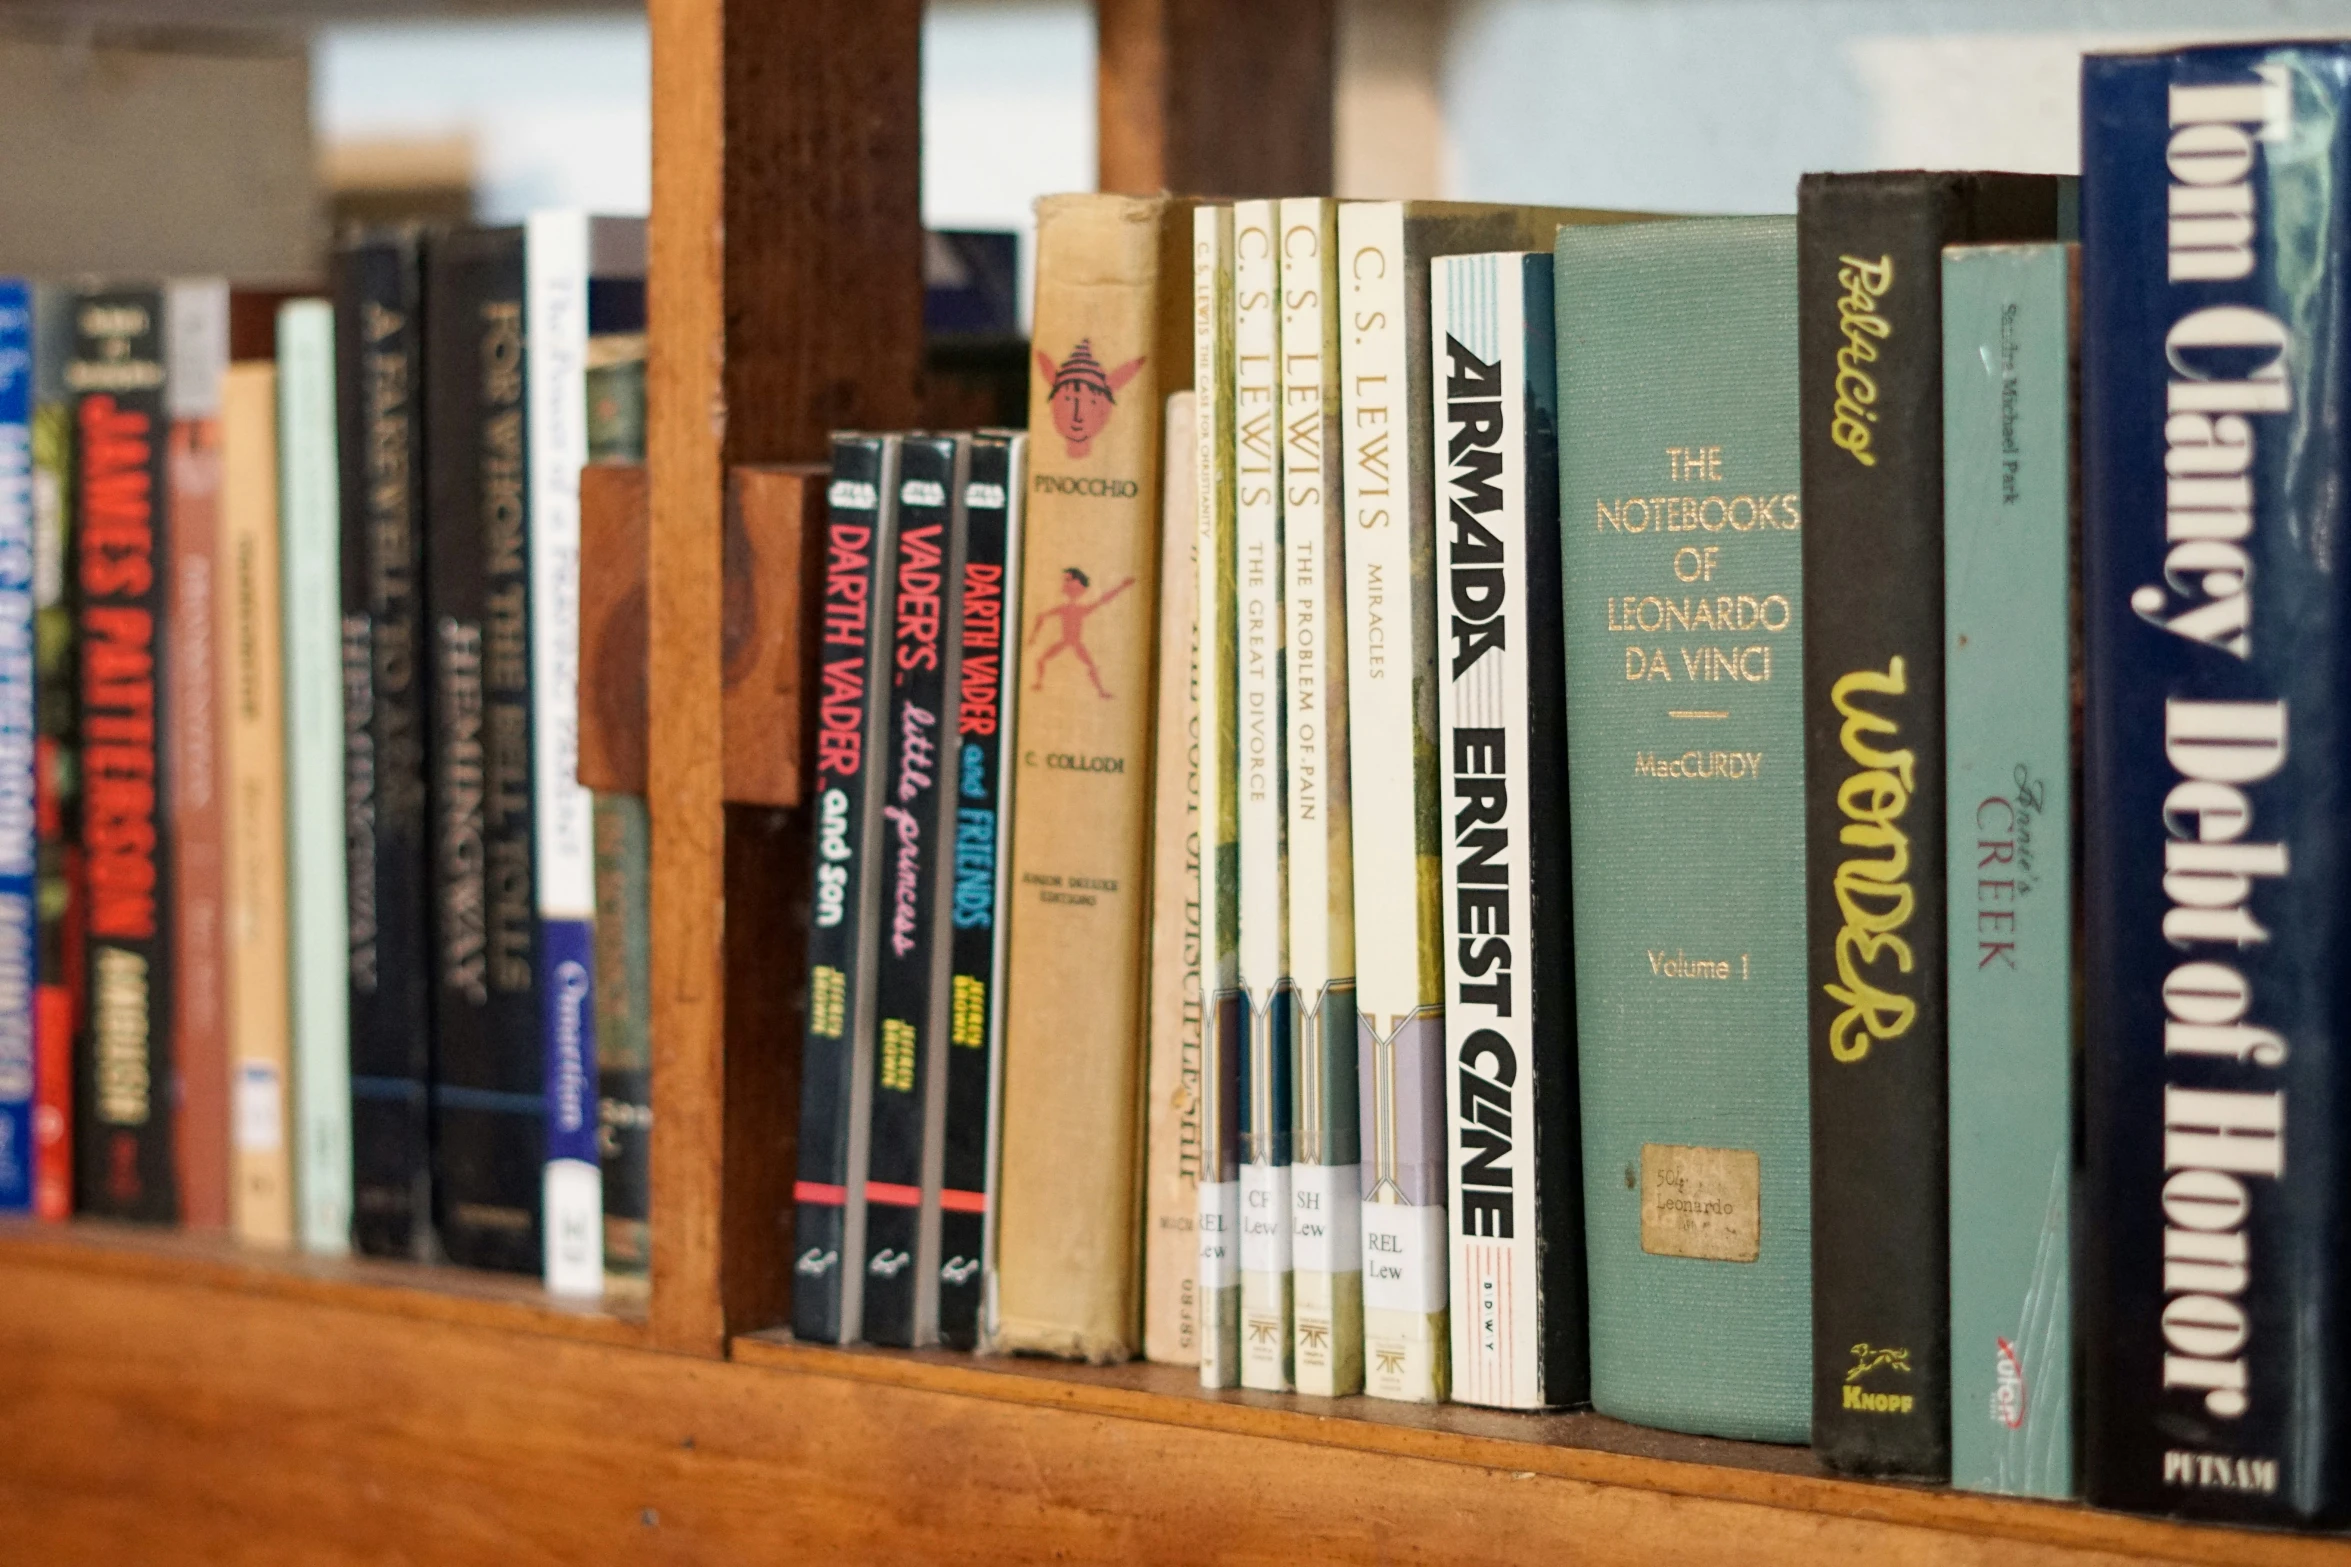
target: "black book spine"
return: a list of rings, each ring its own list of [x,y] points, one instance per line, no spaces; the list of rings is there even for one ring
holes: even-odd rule
[[[435,1219],[445,1254],[462,1264],[536,1274],[542,1263],[543,1073],[533,979],[523,368],[523,250],[519,228],[455,232],[428,245],[425,365],[428,438],[427,604],[433,681],[431,770],[435,969],[432,1133]]]
[[[334,281],[342,506],[342,605],[349,1005],[355,1244],[366,1255],[425,1258],[432,1250],[429,1114],[432,1039],[424,585],[425,484],[420,257],[414,235],[396,233],[360,240],[338,253]]]
[[[854,1339],[862,1326],[869,1084],[872,1057],[879,880],[869,849],[878,851],[889,687],[876,676],[888,663],[899,441],[895,436],[836,435],[831,449],[812,786],[816,830],[795,1196],[792,1326],[800,1338],[836,1343]]]
[[[959,598],[954,621],[959,664],[955,691],[956,735],[951,775],[952,883],[948,903],[949,991],[940,1191],[939,1336],[946,1345],[971,1350],[978,1343],[987,1221],[993,1186],[990,1152],[990,1085],[1000,1047],[1000,993],[1010,770],[1007,765],[1018,678],[1012,638],[1019,623],[1019,511],[1023,436],[984,433],[973,442],[955,553]]]
[[[867,1341],[898,1346],[925,1344],[936,1339],[939,1175],[934,1124],[943,1105],[949,955],[939,866],[951,829],[952,791],[945,770],[954,760],[945,702],[956,688],[960,641],[955,634],[958,594],[951,551],[968,463],[968,438],[925,435],[904,438],[899,483],[900,510],[891,569],[892,625],[887,759],[877,880],[882,890],[876,973],[876,1036],[871,1095],[863,1324]]]
[[[1950,1468],[1943,549],[1941,247],[1949,243],[2060,238],[2063,183],[2053,177],[1893,173],[1807,176],[1800,185],[1798,231],[1812,1181],[1814,1447],[1825,1464],[1850,1472],[1946,1477]]]
[[[178,1214],[173,1147],[174,1063],[168,748],[166,571],[169,538],[163,295],[154,287],[84,290],[73,302],[74,349],[64,373],[75,422],[82,675],[82,840],[86,863],[89,1016],[77,1058],[75,1155],[78,1209],[106,1217],[168,1223]]]

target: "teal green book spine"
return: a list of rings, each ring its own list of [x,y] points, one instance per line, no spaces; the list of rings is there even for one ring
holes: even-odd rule
[[[2070,1197],[2075,1043],[2071,423],[2070,375],[2072,246],[2052,243],[1948,248],[1943,256],[1946,693],[1953,1484],[1966,1489],[2053,1498],[2074,1495],[2071,1392]]]
[[[349,1251],[353,1178],[349,1073],[340,598],[340,527],[333,308],[325,300],[298,300],[282,306],[278,317],[281,559],[283,578],[291,1009],[294,1040],[298,1230],[305,1251],[338,1254]]]
[[[1802,648],[1795,234],[1793,219],[1743,217],[1562,230],[1555,251],[1569,803],[1593,1405],[1639,1424],[1745,1439],[1802,1442],[1810,1432],[1810,1139],[1805,978]]]

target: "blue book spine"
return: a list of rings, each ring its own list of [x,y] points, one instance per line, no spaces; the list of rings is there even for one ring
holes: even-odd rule
[[[2070,291],[2072,246],[2032,244],[1948,248],[1943,257],[1946,760],[1953,1483],[1965,1489],[2055,1497],[2072,1494],[2069,1234],[2072,1172],[2074,986]]]
[[[2351,364],[2342,347],[2351,311],[2351,44],[2282,44],[2089,59],[2084,65],[2083,360],[2087,725],[2085,745],[2085,1213],[2081,1266],[2085,1490],[2100,1505],[2246,1523],[2339,1523],[2351,1516],[2346,1371],[2351,1365],[2351,1188],[2345,1167],[2346,1043],[2351,1040],[2351,733],[2341,706],[2351,668],[2351,578],[2344,569]]]
[[[29,1213],[33,1199],[35,1056],[33,1030],[37,921],[35,898],[37,843],[34,795],[35,713],[32,571],[33,545],[31,429],[32,389],[31,289],[21,280],[0,280],[0,1212]]]

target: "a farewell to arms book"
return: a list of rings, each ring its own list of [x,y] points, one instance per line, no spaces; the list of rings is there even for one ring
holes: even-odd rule
[[[33,494],[34,290],[21,280],[0,279],[0,1212],[25,1213],[35,1209],[37,1087],[37,937],[36,681]]]
[[[357,237],[334,257],[341,523],[341,604],[348,960],[347,993],[352,1109],[354,1244],[367,1255],[425,1258],[433,1251],[429,1101],[432,1070],[431,820],[427,784],[428,643],[424,554],[426,493],[421,244],[412,230]]]
[[[172,786],[168,802],[174,848],[174,1137],[183,1227],[218,1231],[229,1224],[231,1179],[230,1050],[226,1009],[223,833],[225,784],[219,680],[220,638],[214,609],[220,558],[221,383],[229,353],[229,291],[224,281],[178,280],[166,285],[166,372],[171,530],[167,552],[169,637],[166,743]]]
[[[1962,1488],[2054,1497],[2074,1494],[2071,1220],[2076,1094],[2073,544],[2073,246],[2054,244],[1952,247],[1944,252],[1945,626],[1951,1187],[1952,1479]]]
[[[221,490],[222,568],[216,586],[216,618],[222,629],[220,691],[227,788],[224,809],[226,990],[229,1020],[232,1160],[232,1226],[240,1240],[283,1249],[295,1244],[294,1141],[290,1121],[293,1072],[289,980],[285,717],[278,489],[277,370],[273,360],[232,363],[223,381]]]
[[[1259,199],[1234,205],[1233,458],[1234,471],[1239,884],[1238,958],[1244,1032],[1239,1053],[1240,1223],[1242,1386],[1285,1392],[1292,1387],[1292,1300],[1289,1165],[1291,1139],[1294,993],[1288,971],[1287,847],[1281,538],[1280,293],[1277,204]]]
[[[1197,1215],[1202,1024],[1200,886],[1201,863],[1196,425],[1195,392],[1171,393],[1166,405],[1157,712],[1151,851],[1150,1004],[1145,1122],[1144,1357],[1159,1362],[1197,1365],[1199,1324]]]
[[[1802,1442],[1810,1425],[1810,1223],[1803,936],[1790,904],[1803,877],[1802,595],[1793,221],[1752,217],[1562,232],[1556,249],[1561,519],[1575,956],[1594,1407],[1630,1422],[1746,1439]]]
[[[1341,408],[1336,203],[1324,197],[1288,198],[1279,203],[1282,323],[1279,383],[1282,431],[1283,585],[1289,959],[1294,986],[1291,1201],[1295,1376],[1299,1391],[1328,1397],[1360,1392],[1363,1384],[1360,1117],[1354,978],[1354,902],[1348,752]]]
[[[445,1255],[462,1264],[535,1274],[542,1269],[541,1196],[545,1114],[543,1068],[531,949],[527,572],[525,563],[524,246],[520,228],[461,229],[428,241],[426,252],[427,596],[435,964],[433,1122],[435,1224]]]
[[[1425,202],[1349,202],[1339,211],[1345,451],[1347,641],[1362,1141],[1361,1210],[1367,1394],[1410,1401],[1437,1402],[1449,1392],[1441,848],[1437,720],[1438,654],[1428,263],[1433,256],[1549,246],[1561,224],[1613,220],[1617,215],[1572,210]]]
[[[1238,975],[1237,657],[1232,422],[1232,208],[1222,204],[1200,206],[1192,213],[1195,545],[1199,660],[1201,961],[1203,1001],[1195,1271],[1199,1317],[1198,1363],[1203,1387],[1237,1387],[1240,1381],[1239,1176],[1239,1060],[1245,1016]]]
[[[1943,627],[1942,321],[1940,252],[1944,244],[2058,239],[2071,218],[2071,186],[2055,176],[1897,172],[1806,176],[1799,185],[1799,352],[1803,461],[1808,962],[1813,1142],[1814,1446],[1825,1464],[1849,1472],[1945,1477],[1950,1464]]]
[[[1039,201],[1027,514],[1024,520],[1022,692],[1018,717],[1000,1179],[992,1347],[1100,1361],[1129,1359],[1140,1345],[1140,1121],[1161,444],[1163,398],[1190,380],[1185,273],[1190,204],[1168,198],[1083,195]]]
[[[578,782],[580,638],[579,470],[589,459],[589,347],[600,337],[641,338],[645,327],[645,222],[564,210],[532,213],[526,230],[528,588],[531,876],[534,890],[534,959],[546,1098],[543,1275],[551,1292],[592,1298],[603,1290],[604,1205],[599,1147],[594,988],[595,857],[593,795]]]
[[[2314,42],[2089,59],[2084,66],[2083,388],[2084,602],[2088,692],[2085,755],[2085,1227],[2080,1288],[2085,1491],[2095,1504],[2243,1522],[2341,1525],[2351,1514],[2347,1214],[2344,951],[2351,940],[2351,733],[2341,724],[2351,598],[2336,551],[2346,516],[2344,312],[2350,307],[2351,44]]]
[[[74,543],[74,399],[65,386],[65,367],[74,351],[73,290],[61,284],[35,284],[32,291],[33,373],[31,428],[33,535],[38,865],[38,940],[35,1036],[34,1203],[40,1218],[63,1219],[72,1212],[74,1179],[72,1147],[76,1043],[84,997],[85,922],[78,779],[79,689],[77,657],[78,554]]]
[[[938,1335],[942,1343],[971,1350],[979,1341],[992,1218],[1002,1031],[1013,717],[1017,709],[1018,583],[1027,436],[1018,431],[985,431],[972,438],[953,558],[958,585],[952,633],[957,643],[953,743],[945,746],[952,834],[952,882],[945,895],[948,966],[943,1122],[939,1139]]]
[[[968,437],[911,434],[903,439],[898,485],[899,513],[886,579],[893,606],[879,857],[882,910],[876,949],[876,1040],[873,1054],[866,1194],[863,1337],[870,1342],[902,1347],[928,1345],[937,1337],[939,1142],[949,978],[948,930],[941,912],[941,862],[952,793],[945,770],[956,758],[943,708],[957,686],[960,641],[953,544],[969,459]]]
[[[279,510],[285,680],[289,967],[294,1063],[294,1112],[298,1230],[305,1251],[334,1254],[349,1250],[352,1169],[347,986],[348,958],[339,551],[341,537],[332,305],[315,298],[288,302],[279,310],[278,356],[280,495]]]
[[[794,1219],[793,1331],[804,1340],[852,1342],[862,1329],[869,1115],[874,1038],[876,951],[882,897],[882,774],[887,762],[891,609],[900,448],[896,435],[837,434],[832,438],[820,635],[814,769],[810,792],[816,824]]]
[[[1453,1398],[1494,1407],[1537,1408],[1584,1403],[1589,1387],[1569,844],[1557,456],[1559,426],[1551,251],[1442,257],[1432,261],[1430,314],[1438,494],[1439,682],[1445,969]]]
[[[172,1122],[173,1103],[170,776],[163,734],[168,731],[168,431],[163,290],[152,285],[98,285],[78,291],[72,303],[73,356],[65,366],[65,385],[74,400],[82,700],[82,835],[88,890],[89,1015],[81,1035],[75,1095],[76,1210],[100,1216],[169,1224],[178,1216]]]

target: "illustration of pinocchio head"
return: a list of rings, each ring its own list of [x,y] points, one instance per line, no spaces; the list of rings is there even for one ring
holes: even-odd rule
[[[1116,393],[1138,373],[1145,360],[1139,356],[1107,371],[1084,339],[1058,364],[1040,348],[1035,355],[1038,368],[1049,384],[1048,401],[1055,430],[1064,438],[1067,453],[1072,459],[1087,456],[1092,440],[1102,432],[1116,411]]]

